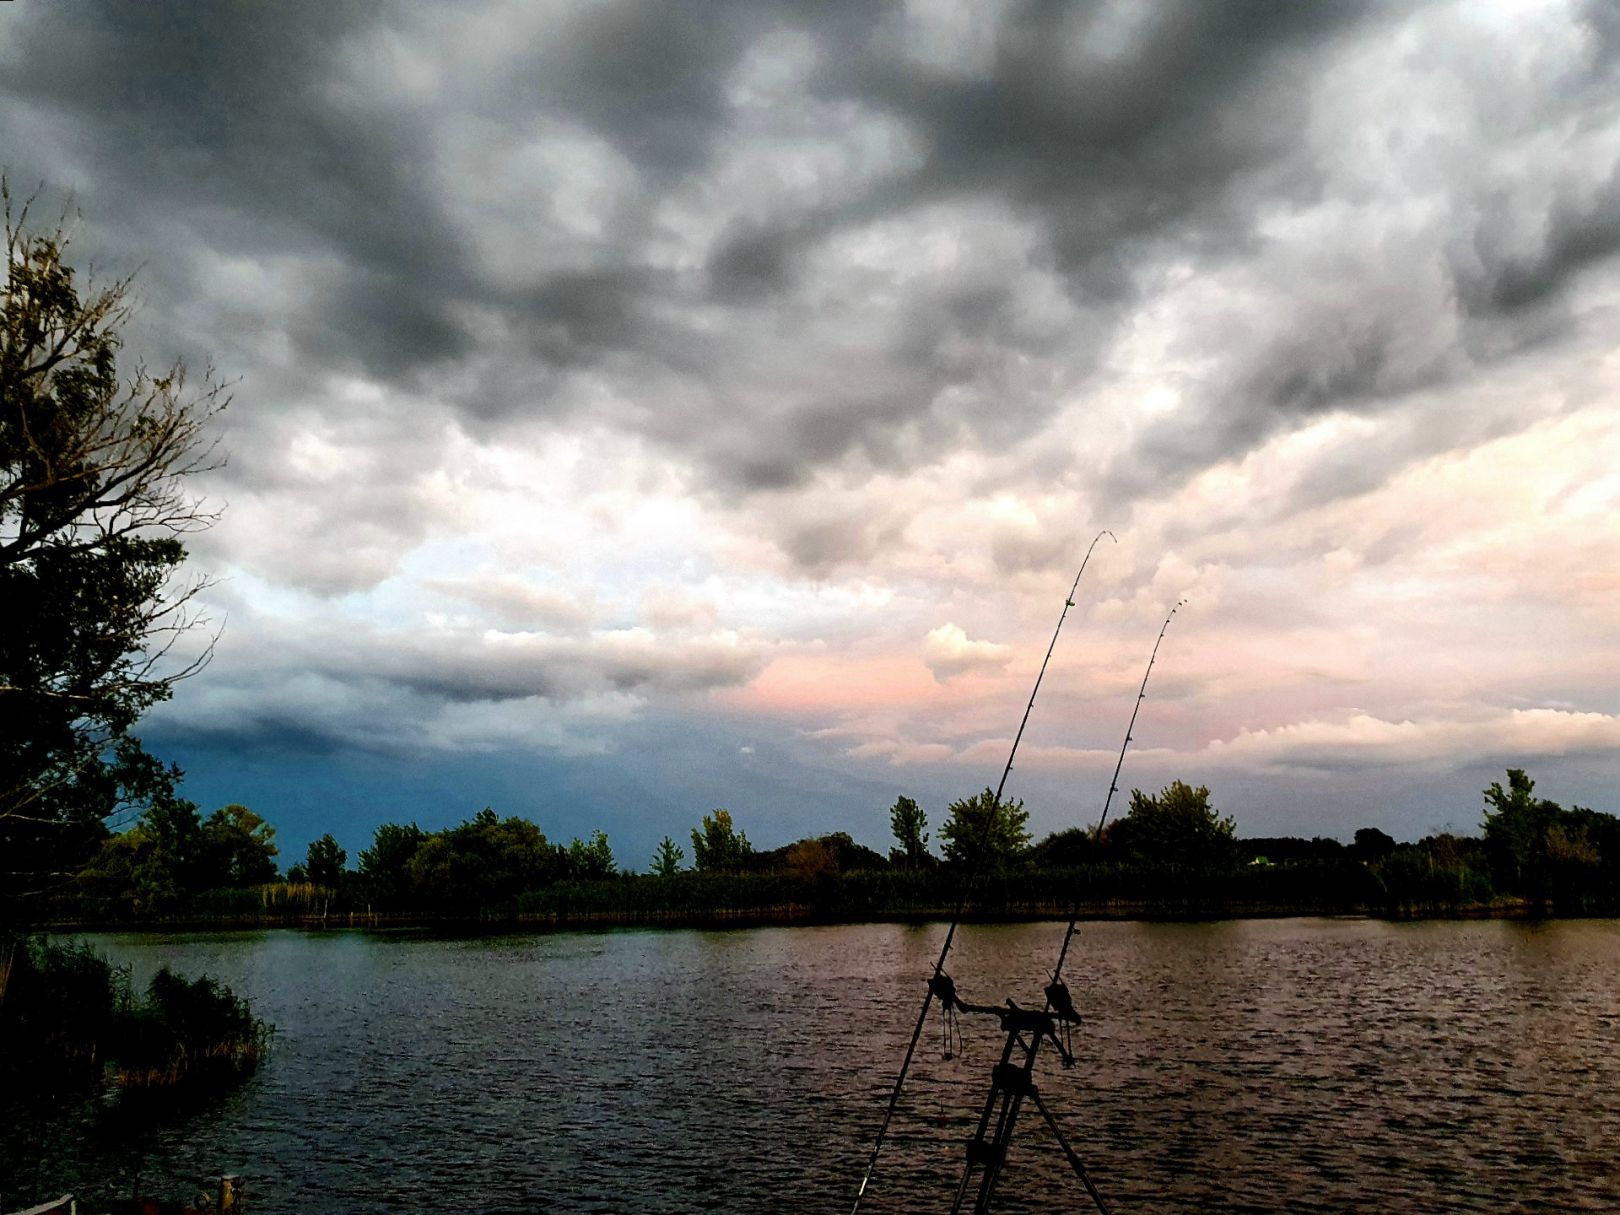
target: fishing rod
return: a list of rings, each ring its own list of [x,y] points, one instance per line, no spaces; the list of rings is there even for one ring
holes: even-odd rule
[[[1133,732],[1157,656],[1171,621],[1186,600],[1178,600],[1166,617],[1151,652],[1116,763],[1099,821],[1093,832],[1093,839],[1100,842],[1113,797],[1118,791],[1118,781],[1127,751],[1134,737]],[[1077,929],[1078,915],[1078,903],[1076,903],[1052,975],[1053,984],[1059,983],[1071,940]]]
[[[1033,1102],[1099,1213],[1108,1215],[1108,1205],[1041,1096],[1035,1081],[1035,1065],[1043,1042],[1049,1042],[1067,1069],[1076,1064],[1071,1034],[1082,1019],[1063,980],[1063,965],[1080,914],[1077,898],[1048,988],[1043,1009],[1026,1009],[1010,999],[1003,1006],[965,1003],[949,991],[949,1007],[965,1013],[988,1013],[999,1018],[1006,1040],[999,1063],[990,1071],[990,1088],[967,1149],[967,1160],[950,1214],[959,1215],[977,1176],[978,1184],[972,1209],[976,1215],[985,1215],[990,1208],[1022,1105]],[[1147,695],[1147,683],[1172,618],[1182,603],[1177,603],[1158,632],[1131,713],[1097,829],[1100,835],[1119,784],[1119,774],[1136,728],[1136,718]]]
[[[1102,529],[1091,541],[1069,592],[1039,671],[991,803],[978,834],[972,868],[964,880],[942,948],[927,985],[914,1030],[905,1053],[850,1214],[857,1215],[872,1175],[906,1079],[933,1000],[938,996],[949,1006],[954,998],[954,986],[943,970],[970,891],[986,860],[987,844],[1000,807],[1002,794],[1013,766],[1016,753],[1069,609],[1075,606],[1074,596],[1097,543],[1104,535],[1117,544],[1117,539],[1110,530]]]
[[[977,1005],[954,999],[954,1007],[962,1012],[995,1014],[1007,1036],[1000,1063],[992,1070],[991,1083],[974,1136],[969,1142],[967,1162],[950,1212],[959,1215],[977,1173],[980,1179],[972,1210],[978,1215],[988,1213],[1023,1100],[1032,1100],[1100,1214],[1109,1215],[1108,1206],[1041,1096],[1032,1076],[1043,1039],[1051,1042],[1065,1068],[1075,1066],[1071,1035],[1081,1018],[1060,975],[1079,918],[1077,898],[1057,961],[1046,989],[1043,1010],[1023,1009],[1009,999],[1004,1007]],[[1096,834],[1100,838],[1150,677],[1171,618],[1185,601],[1178,601],[1168,614],[1155,641],[1123,741]]]

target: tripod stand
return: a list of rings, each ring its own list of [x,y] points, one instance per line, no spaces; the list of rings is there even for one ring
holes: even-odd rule
[[[988,1213],[1023,1102],[1028,1098],[1041,1113],[1071,1167],[1102,1215],[1108,1215],[1108,1208],[1039,1092],[1032,1074],[1043,1043],[1050,1042],[1066,1069],[1075,1064],[1071,1046],[1072,1027],[1081,1021],[1066,986],[1057,978],[1046,988],[1046,1007],[1040,1010],[1022,1008],[1009,998],[1003,1006],[966,1003],[956,995],[953,979],[942,972],[929,982],[947,1017],[956,1013],[997,1016],[1006,1039],[999,1061],[992,1069],[990,1086],[976,1130],[968,1144],[966,1164],[950,1211],[959,1215],[970,1192],[977,1186],[971,1210],[977,1215]]]

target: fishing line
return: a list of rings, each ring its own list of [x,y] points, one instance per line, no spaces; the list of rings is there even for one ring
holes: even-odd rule
[[[1101,815],[1092,837],[1100,843],[1113,797],[1118,791],[1118,782],[1125,756],[1134,736],[1133,732],[1142,703],[1145,698],[1146,688],[1170,622],[1186,601],[1179,600],[1167,615],[1155,642],[1139,688],[1139,694],[1133,708]],[[1072,938],[1076,931],[1079,914],[1079,901],[1077,895],[1052,976],[1052,987],[1061,984],[1061,974]],[[1051,998],[1049,994],[1047,1008],[1051,1008]]]
[[[1039,671],[990,806],[978,835],[972,867],[963,882],[941,951],[927,985],[914,1030],[904,1056],[857,1193],[851,1215],[857,1215],[876,1164],[925,1024],[930,1005],[939,990],[951,980],[942,972],[971,889],[985,867],[987,846],[1001,806],[1001,799],[1022,737],[1068,610],[1075,605],[1074,596],[1096,544],[1106,535],[1117,544],[1117,538],[1106,528],[1093,538],[1069,592]]]

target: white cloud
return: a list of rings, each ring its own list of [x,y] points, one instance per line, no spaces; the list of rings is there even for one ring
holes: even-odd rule
[[[949,622],[929,631],[924,640],[924,660],[938,681],[943,683],[958,675],[968,672],[1001,669],[1010,661],[1013,652],[1009,646],[980,640],[971,640],[959,626]]]
[[[1212,741],[1201,755],[1216,765],[1245,767],[1298,766],[1339,769],[1436,763],[1450,768],[1483,761],[1508,763],[1614,750],[1620,746],[1620,715],[1553,709],[1516,709],[1457,719],[1387,720],[1357,712],[1335,720],[1312,719],[1267,729],[1245,730],[1230,739]]]

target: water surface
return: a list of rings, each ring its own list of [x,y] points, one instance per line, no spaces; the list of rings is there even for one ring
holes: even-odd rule
[[[141,1146],[150,1190],[175,1194],[222,1170],[250,1178],[253,1211],[847,1211],[944,928],[865,925],[719,932],[631,931],[440,940],[357,932],[95,937],[143,983],[160,964],[223,978],[277,1027],[268,1063],[244,1089],[187,1118],[148,1128]],[[1116,1212],[1620,1211],[1620,921],[1428,923],[1301,919],[1200,924],[1084,924],[1068,977],[1086,1022],[1076,1041],[1079,1067],[1044,1069],[1040,1088]],[[994,1023],[966,1021],[966,1052],[944,1061],[932,1019],[864,1210],[945,1209],[1000,1041]],[[964,927],[949,968],[967,1000],[1036,1004],[1062,925]],[[1086,1200],[1032,1108],[1016,1134],[997,1207],[1008,1210],[1086,1210]],[[127,1137],[103,1137],[93,1146],[75,1138],[48,1167],[62,1185],[99,1199],[127,1189],[134,1153]]]

